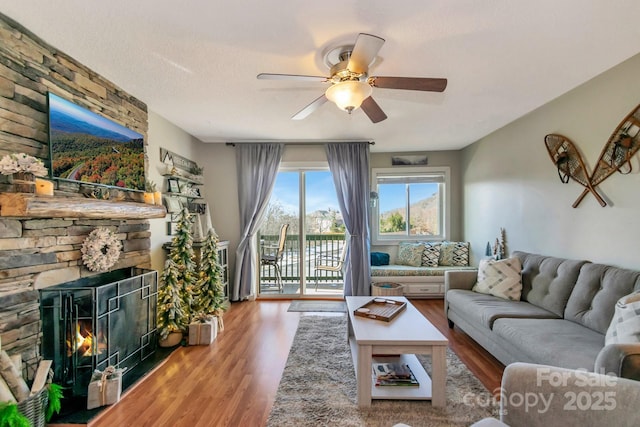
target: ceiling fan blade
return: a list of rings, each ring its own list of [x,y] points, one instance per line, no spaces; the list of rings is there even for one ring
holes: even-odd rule
[[[285,80],[296,80],[300,81],[321,82],[328,82],[328,77],[316,76],[301,75],[283,74],[265,73],[261,73],[257,75],[257,79]]]
[[[372,86],[380,88],[412,90],[429,91],[440,92],[444,91],[447,85],[447,79],[441,78],[424,78],[402,77],[371,77]]]
[[[370,65],[374,60],[385,41],[384,39],[370,34],[360,33],[357,38],[347,66],[349,70],[355,73],[366,73]]]
[[[369,97],[364,100],[361,105],[361,108],[370,119],[373,123],[377,123],[386,119],[387,116],[380,107],[370,95]]]
[[[328,100],[324,94],[319,97],[306,106],[301,110],[291,117],[292,120],[301,120],[305,118],[312,113],[322,105]]]

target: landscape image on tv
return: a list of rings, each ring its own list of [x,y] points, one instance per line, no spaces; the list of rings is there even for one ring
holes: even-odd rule
[[[142,135],[88,110],[72,103],[49,92],[49,128],[52,177],[62,179],[137,190],[144,190],[145,179],[144,172],[144,143]]]

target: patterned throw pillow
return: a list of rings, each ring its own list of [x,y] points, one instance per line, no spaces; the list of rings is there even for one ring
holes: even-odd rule
[[[429,242],[425,244],[424,250],[422,254],[422,266],[429,267],[438,267],[441,247],[441,242]]]
[[[516,301],[520,300],[522,290],[521,269],[521,264],[519,258],[515,257],[501,260],[487,259],[481,260],[478,269],[477,282],[471,290],[481,293],[488,294],[504,299]]]
[[[439,264],[441,266],[469,266],[469,242],[442,242],[440,251]]]
[[[422,254],[424,250],[424,243],[416,243],[400,242],[398,249],[398,255],[396,260],[396,264],[403,265],[418,267],[421,266],[422,260]]]
[[[616,343],[635,343],[640,342],[640,290],[619,299],[615,307],[615,312],[610,325],[607,331],[605,339],[605,345]]]

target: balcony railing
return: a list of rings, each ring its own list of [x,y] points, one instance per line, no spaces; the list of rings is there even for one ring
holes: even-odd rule
[[[305,278],[308,286],[315,284],[317,279],[319,284],[326,283],[342,283],[342,272],[336,272],[315,270],[316,259],[320,257],[329,257],[338,259],[345,243],[345,234],[307,234],[304,241],[305,261]],[[280,265],[283,282],[300,282],[300,260],[301,260],[299,235],[288,234],[286,238],[284,254]],[[267,266],[261,266],[261,283],[269,282],[276,283],[275,268]],[[276,246],[278,242],[278,235],[259,235],[261,246]]]

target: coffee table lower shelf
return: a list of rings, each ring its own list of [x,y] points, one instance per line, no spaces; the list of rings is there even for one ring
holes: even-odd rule
[[[407,364],[418,381],[419,386],[375,386],[375,382],[372,378],[371,393],[371,399],[390,400],[432,400],[432,384],[431,379],[420,362],[414,354],[401,354],[397,356],[374,356],[371,363],[398,363]],[[358,347],[353,337],[349,337],[349,342],[355,370],[357,377],[358,371]],[[369,368],[369,375],[373,376],[371,368]]]

